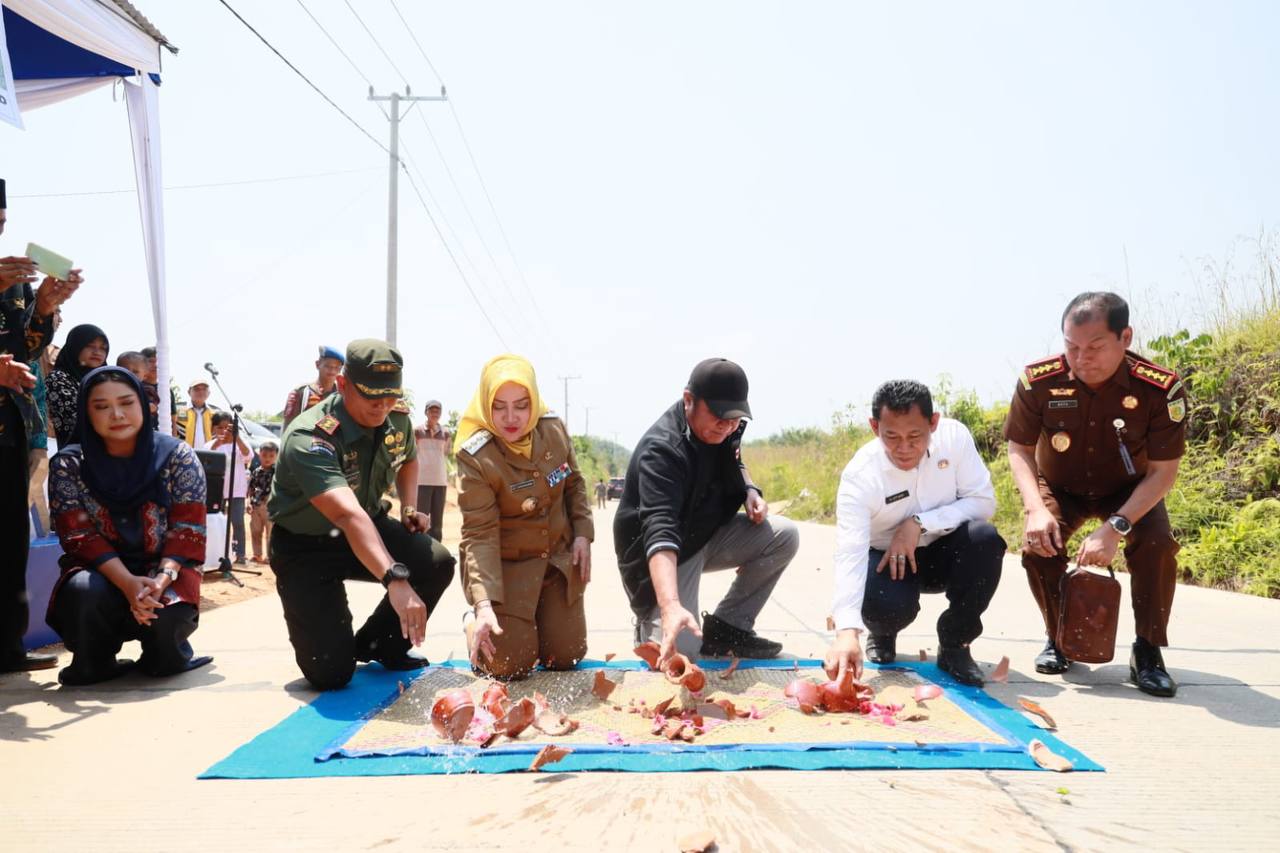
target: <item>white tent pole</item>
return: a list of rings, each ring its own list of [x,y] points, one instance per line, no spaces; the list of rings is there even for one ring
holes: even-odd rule
[[[170,374],[167,320],[163,200],[160,133],[158,107],[158,88],[148,75],[144,74],[124,86],[129,117],[137,188],[152,306],[156,342],[159,401],[159,427],[162,434],[169,434],[173,414],[170,405]]]

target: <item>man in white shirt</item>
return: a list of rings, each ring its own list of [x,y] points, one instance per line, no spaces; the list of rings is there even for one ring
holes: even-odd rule
[[[862,667],[861,633],[868,632],[866,657],[875,663],[893,663],[897,636],[918,614],[920,592],[946,592],[950,605],[938,620],[938,666],[964,684],[981,686],[984,676],[969,652],[969,644],[982,633],[981,618],[997,588],[1006,545],[990,522],[996,507],[990,475],[965,425],[934,413],[929,389],[918,381],[896,380],[882,384],[873,397],[870,425],[877,438],[860,449],[844,469],[837,497],[836,593],[833,614],[837,635],[824,664],[831,678],[838,679],[850,668],[860,678]]]

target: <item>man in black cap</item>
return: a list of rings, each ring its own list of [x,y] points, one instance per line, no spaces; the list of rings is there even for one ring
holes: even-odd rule
[[[686,655],[774,658],[783,647],[754,633],[755,620],[799,546],[798,530],[787,518],[769,518],[767,503],[741,460],[740,444],[750,412],[747,377],[741,367],[725,359],[713,357],[695,366],[683,395],[643,436],[631,456],[622,497],[614,521],[614,538],[620,572],[637,621],[636,643],[660,639],[662,661],[677,651]],[[737,576],[713,614],[704,613],[701,629],[696,615],[702,572],[737,568]]]
[[[352,677],[356,662],[376,660],[389,669],[406,670],[424,667],[427,661],[408,652],[424,640],[427,619],[452,578],[455,559],[443,546],[426,535],[430,520],[413,505],[417,487],[417,458],[408,406],[402,400],[402,356],[384,340],[355,340],[347,347],[344,373],[337,378],[338,393],[298,415],[285,432],[267,509],[273,524],[269,552],[296,661],[307,680],[320,691],[344,687]],[[367,621],[353,634],[344,580],[380,581],[388,591]],[[387,516],[390,504],[382,498],[394,482],[402,505],[400,521]]]
[[[57,665],[56,655],[26,653],[22,640],[28,628],[26,577],[29,538],[28,463],[28,436],[43,429],[41,417],[31,393],[37,381],[30,367],[52,339],[55,310],[74,293],[82,281],[79,270],[72,270],[66,282],[47,276],[36,291],[31,284],[37,280],[35,264],[27,257],[0,257],[0,673],[50,668]],[[0,178],[0,235],[7,221],[5,182]]]

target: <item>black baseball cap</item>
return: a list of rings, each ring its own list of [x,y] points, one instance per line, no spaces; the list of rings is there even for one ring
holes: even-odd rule
[[[748,402],[748,382],[745,372],[738,364],[723,358],[711,358],[698,363],[691,373],[687,388],[695,397],[704,401],[714,414],[721,418],[728,419],[752,417]]]

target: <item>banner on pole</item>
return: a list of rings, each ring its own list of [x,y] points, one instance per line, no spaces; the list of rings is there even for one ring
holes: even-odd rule
[[[3,16],[0,14],[0,119],[22,130],[23,125],[18,105],[15,82],[13,76],[7,44],[7,38],[4,27]]]

